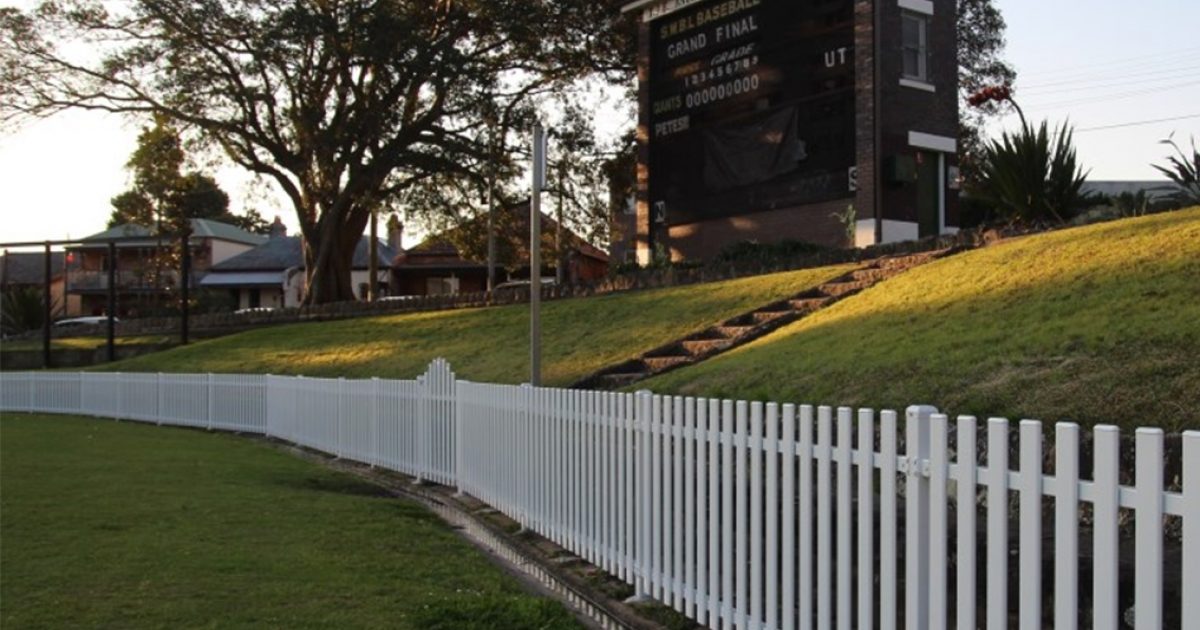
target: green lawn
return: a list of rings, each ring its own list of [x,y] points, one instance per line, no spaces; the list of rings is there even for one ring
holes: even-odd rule
[[[206,341],[105,366],[105,370],[159,372],[202,372],[300,374],[308,376],[381,377],[410,378],[422,372],[432,358],[445,357],[461,377],[480,381],[516,383],[528,380],[528,306],[434,312],[272,327]],[[802,291],[854,268],[844,265],[761,276],[716,283],[548,302],[543,306],[543,382],[564,386],[602,367],[634,357],[657,346],[727,318]]]
[[[921,266],[726,355],[638,384],[658,392],[894,408],[927,402],[954,413],[1076,421],[1083,424],[1112,423],[1127,427],[1200,428],[1200,216],[1198,209],[1081,227],[1015,240]]]
[[[76,418],[6,414],[0,422],[0,625],[6,628],[261,627],[288,628],[572,628],[580,626],[560,604],[528,595],[484,556],[419,505],[387,497],[375,487],[246,439],[218,434]]]
[[[107,342],[106,337],[66,337],[62,338],[52,338],[52,348],[70,350],[94,350],[105,346]],[[178,338],[173,336],[159,335],[153,336],[148,335],[144,336],[114,337],[115,345],[157,345],[177,342]],[[3,342],[0,346],[0,350],[7,351],[25,351],[42,349],[42,339],[38,338],[24,339]]]

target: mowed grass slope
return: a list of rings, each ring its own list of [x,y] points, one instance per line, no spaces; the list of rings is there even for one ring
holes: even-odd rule
[[[273,327],[211,340],[106,366],[106,370],[135,371],[299,374],[317,376],[410,378],[423,372],[432,358],[445,357],[461,378],[490,382],[517,383],[529,380],[529,317],[527,305],[422,313]],[[852,264],[796,271],[708,284],[545,302],[543,306],[543,382],[564,386],[602,367],[634,357],[667,342],[727,318],[802,291],[848,271]]]
[[[515,581],[421,506],[385,496],[375,487],[249,440],[219,434],[77,418],[7,414],[0,421],[0,565],[0,626],[7,628],[269,627],[274,628],[581,628],[559,603],[525,594]]]
[[[1200,426],[1200,210],[1196,209],[1070,229],[1015,240],[948,258],[910,271],[748,345],[704,363],[639,384],[656,392],[891,408],[926,402],[952,413],[1129,426],[1159,426],[1169,431]]]

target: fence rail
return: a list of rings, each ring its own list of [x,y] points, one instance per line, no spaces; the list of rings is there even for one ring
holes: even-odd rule
[[[1094,428],[1090,471],[1080,457],[1082,432],[1076,424],[1057,424],[1049,438],[1040,422],[948,417],[929,407],[911,406],[905,413],[755,402],[483,384],[459,380],[440,358],[418,380],[356,380],[252,375],[75,373],[8,373],[0,377],[0,410],[79,414],[261,434],[450,486],[483,500],[520,523],[701,624],[719,628],[1042,628],[1124,628],[1129,617],[1137,630],[1183,627],[1182,619],[1200,619],[1200,431],[1183,434],[1181,492],[1166,491],[1162,430],[1136,430],[1134,484],[1121,485],[1120,431],[1112,426]],[[1181,544],[1166,549],[1163,525],[1181,530]],[[1134,521],[1132,540],[1122,539],[1122,519]],[[1046,452],[1053,453],[1053,475],[1043,470]],[[1014,437],[1017,456],[1008,461]]]

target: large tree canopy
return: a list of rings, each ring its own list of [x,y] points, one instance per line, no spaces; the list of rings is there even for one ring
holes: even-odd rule
[[[373,209],[432,177],[481,181],[487,155],[487,112],[516,112],[523,101],[598,74],[623,81],[631,71],[632,31],[613,3],[576,0],[136,0],[120,5],[92,0],[50,0],[29,14],[0,9],[0,115],[4,120],[74,108],[162,116],[223,151],[238,164],[276,183],[295,206],[306,245],[310,303],[352,299],[350,265],[352,253]]]

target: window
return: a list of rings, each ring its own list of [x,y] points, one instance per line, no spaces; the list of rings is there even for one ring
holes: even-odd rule
[[[905,12],[902,16],[902,34],[903,78],[924,82],[929,81],[928,56],[928,17],[913,13]]]

